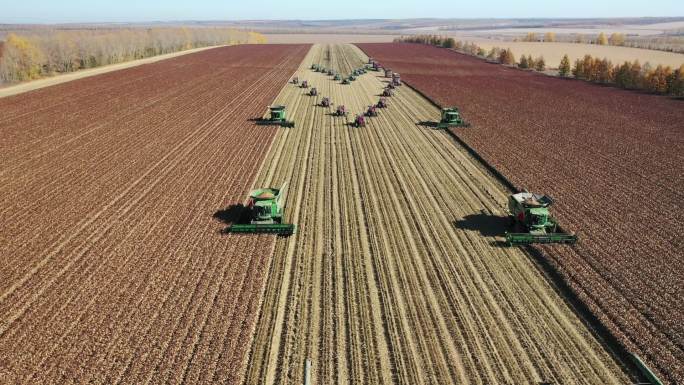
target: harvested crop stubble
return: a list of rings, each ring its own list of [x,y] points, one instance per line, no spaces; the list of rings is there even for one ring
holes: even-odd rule
[[[63,84],[0,100],[0,211],[0,383],[189,383],[240,382],[274,242],[272,236],[220,236],[222,224],[211,217],[221,208],[243,200],[278,128],[256,127],[248,120],[262,113],[299,64],[308,46],[238,46],[221,48]]]
[[[684,248],[681,238],[684,233],[684,125],[684,103],[664,97],[597,86],[578,81],[553,78],[494,65],[444,49],[412,44],[359,44],[364,51],[401,74],[406,81],[442,105],[456,104],[473,124],[471,129],[454,129],[457,134],[517,186],[549,194],[557,198],[555,212],[564,226],[579,233],[582,241],[575,247],[545,247],[541,248],[582,300],[600,320],[629,350],[638,354],[669,383],[684,383]]]
[[[299,224],[297,236],[277,240],[251,354],[245,384],[302,384],[305,358],[312,359],[312,384],[535,384],[545,381],[567,384],[625,384],[630,379],[576,316],[521,249],[499,247],[506,190],[444,132],[418,124],[439,118],[439,111],[411,89],[400,86],[387,107],[360,129],[345,124],[378,100],[387,79],[374,72],[362,75],[348,86],[307,68],[314,62],[341,71],[359,66],[368,59],[355,47],[348,45],[314,46],[296,75],[320,90],[317,97],[306,96],[306,91],[289,84],[275,101],[286,104],[298,127],[279,131],[257,179],[260,185],[277,185],[289,181],[288,220]],[[330,116],[335,109],[316,106],[325,95],[336,105],[344,104],[350,112],[349,118]]]

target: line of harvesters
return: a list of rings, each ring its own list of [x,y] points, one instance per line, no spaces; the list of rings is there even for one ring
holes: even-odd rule
[[[548,196],[524,191],[509,195],[508,203],[510,230],[505,232],[507,244],[561,243],[572,244],[578,240],[575,234],[563,232],[549,210],[553,200]],[[294,233],[297,225],[282,223],[286,185],[281,188],[265,188],[252,190],[249,194],[246,207],[249,215],[249,223],[239,223],[231,225],[225,231],[240,233],[273,233],[286,236]],[[326,74],[344,85],[350,84],[369,70],[376,71],[384,70],[385,77],[389,79],[387,86],[383,89],[380,99],[375,105],[370,105],[364,113],[355,115],[354,121],[347,123],[354,127],[365,127],[367,118],[378,116],[378,110],[389,107],[388,98],[393,96],[396,88],[402,85],[401,76],[390,69],[383,67],[370,57],[365,67],[353,70],[349,76],[343,77],[334,70],[315,64],[311,65],[311,70]],[[442,108],[440,122],[433,126],[439,129],[447,129],[451,127],[467,127],[471,126],[462,117],[457,107]],[[283,127],[294,127],[296,123],[287,120],[285,105],[269,106],[270,113],[268,118],[256,122],[261,125],[279,125]],[[301,81],[295,76],[291,83],[308,91],[308,96],[318,96],[318,88],[310,87],[306,80]],[[331,115],[337,117],[347,117],[348,111],[344,105],[337,105]],[[329,97],[323,97],[318,105],[325,108],[333,108],[333,103]]]

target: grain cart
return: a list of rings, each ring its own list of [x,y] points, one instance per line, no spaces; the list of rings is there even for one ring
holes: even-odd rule
[[[345,106],[343,105],[338,105],[334,114],[336,116],[345,116],[347,115],[347,111]]]
[[[316,87],[312,87],[309,92],[309,96],[317,96],[318,94],[317,89]]]
[[[374,117],[378,115],[377,109],[376,106],[372,105],[369,105],[365,115],[369,117]]]
[[[401,86],[402,84],[400,76],[401,75],[397,73],[393,73],[392,76],[392,80],[391,84],[392,84],[395,86]]]
[[[246,208],[249,219],[249,223],[239,223],[233,224],[225,230],[226,232],[241,233],[271,233],[286,236],[292,235],[296,231],[296,226],[292,224],[283,223],[284,198],[287,187],[285,183],[280,189],[274,188],[263,188],[250,191]]]
[[[514,232],[506,232],[506,239],[509,245],[514,244],[551,243],[563,243],[572,244],[577,241],[577,236],[574,234],[562,232],[559,227],[556,220],[549,214],[549,207],[554,201],[548,196],[524,191],[509,196],[508,204],[510,215],[510,226]]]
[[[386,108],[388,107],[388,103],[386,98],[385,97],[381,97],[378,102],[376,106],[379,108]]]
[[[365,127],[366,123],[366,122],[365,118],[363,114],[360,114],[356,116],[352,124],[352,126],[357,127]]]
[[[393,71],[391,69],[387,68],[386,68],[384,72],[386,78],[390,78],[392,77]]]
[[[305,80],[301,82],[301,88],[305,88],[303,89],[309,88],[309,85],[307,80]]]
[[[468,123],[463,120],[457,107],[451,107],[449,108],[442,108],[441,113],[441,119],[436,128],[444,129],[450,127],[470,127],[469,123]]]
[[[331,105],[330,98],[328,97],[323,97],[320,103],[320,106],[323,107],[330,107]]]
[[[267,119],[262,119],[255,122],[259,125],[279,125],[283,127],[294,127],[295,125],[294,121],[286,121],[286,106],[282,105],[269,106],[270,113],[270,117]]]

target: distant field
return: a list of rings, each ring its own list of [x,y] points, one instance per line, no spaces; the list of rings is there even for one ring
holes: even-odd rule
[[[399,35],[377,35],[355,34],[306,34],[308,33],[294,34],[266,34],[269,43],[345,43],[361,43],[384,42],[392,42],[392,40]]]
[[[564,53],[569,55],[571,62],[587,54],[601,58],[606,57],[614,63],[620,63],[637,59],[643,64],[647,62],[654,66],[660,64],[677,68],[684,63],[684,54],[627,47],[603,46],[588,44],[566,43],[522,42],[509,42],[497,40],[478,38],[469,39],[461,37],[460,40],[472,41],[484,49],[488,50],[495,46],[503,48],[511,48],[517,60],[521,54],[530,55],[534,57],[543,56],[548,66],[556,69]]]

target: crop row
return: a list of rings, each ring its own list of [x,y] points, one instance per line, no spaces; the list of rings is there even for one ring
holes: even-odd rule
[[[0,100],[1,211],[0,257],[0,383],[34,383],[97,382],[104,383],[233,382],[241,375],[270,260],[273,238],[268,236],[224,236],[213,214],[230,204],[243,200],[276,132],[275,127],[256,127],[248,120],[261,115],[305,55],[307,46],[237,46],[212,50],[72,82]]]
[[[684,279],[684,249],[680,238],[684,231],[684,216],[681,206],[684,183],[684,147],[682,127],[684,112],[681,102],[657,96],[600,87],[577,81],[558,79],[494,65],[449,50],[414,44],[361,44],[365,52],[402,75],[403,79],[441,105],[457,105],[472,124],[472,128],[458,128],[453,131],[516,186],[556,197],[555,212],[564,226],[580,234],[578,246],[548,246],[541,249],[579,297],[628,350],[638,354],[667,381],[676,383],[684,381]]]

